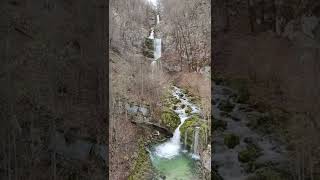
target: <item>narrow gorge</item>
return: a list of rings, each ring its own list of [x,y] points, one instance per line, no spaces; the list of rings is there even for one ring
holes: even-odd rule
[[[111,179],[128,179],[132,180],[157,179],[176,180],[174,179],[193,180],[211,179],[211,154],[210,85],[209,50],[204,41],[200,41],[192,47],[190,41],[195,41],[199,36],[196,31],[205,30],[200,26],[193,26],[200,28],[193,33],[189,32],[188,24],[183,13],[192,9],[186,1],[178,3],[170,0],[164,0],[151,2],[142,0],[138,3],[130,3],[126,5],[134,9],[126,17],[134,19],[123,24],[135,25],[127,33],[128,37],[134,33],[138,36],[125,39],[120,32],[118,42],[115,35],[113,42],[113,48],[111,48],[111,65],[112,71],[111,76],[113,89],[111,93],[113,114],[111,117],[112,129],[109,141],[112,147],[111,158],[111,168],[110,175]],[[114,15],[114,23],[120,25],[123,12],[119,10],[121,6],[125,7],[126,2],[114,2]],[[209,4],[202,4],[198,7],[194,1],[192,6],[203,9],[208,8]],[[171,16],[180,5],[181,11],[179,16]],[[127,45],[133,44],[131,48],[126,48],[120,43],[127,39]],[[183,18],[183,24],[175,24],[176,18]],[[139,17],[138,8],[146,13]],[[207,52],[194,52],[201,47]],[[135,37],[140,43],[131,42]],[[195,19],[195,23],[201,23]],[[208,9],[204,13],[209,13]],[[123,129],[127,133],[122,133]],[[114,35],[117,33],[115,28]]]

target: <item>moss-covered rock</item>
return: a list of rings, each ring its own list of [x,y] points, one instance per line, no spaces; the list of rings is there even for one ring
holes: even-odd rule
[[[155,171],[152,166],[152,163],[148,154],[148,153],[145,148],[144,143],[142,139],[140,139],[139,142],[139,147],[137,159],[135,159],[133,163],[133,167],[130,174],[128,178],[130,180],[136,180],[145,179],[149,178],[150,174],[153,174]]]
[[[236,102],[241,103],[247,103],[250,98],[250,94],[248,88],[248,84],[246,80],[244,79],[231,79],[227,81],[227,84],[234,89],[236,89],[238,91],[238,95],[236,99]]]
[[[168,91],[165,95],[161,98],[164,103],[165,103],[165,107],[169,108],[173,108],[175,105],[177,109],[178,105],[181,101],[175,97]]]
[[[165,126],[172,132],[174,132],[174,130],[178,127],[180,123],[180,119],[179,117],[173,110],[169,109],[164,109],[161,114],[161,123]]]
[[[254,116],[249,116],[249,121],[247,125],[249,125],[247,126],[253,129],[257,129],[260,130],[265,133],[268,133],[272,131],[273,117],[270,115],[265,115],[261,116],[258,116],[260,117]]]
[[[233,134],[228,134],[226,135],[225,135],[224,139],[224,143],[227,147],[232,149],[240,143],[240,141],[239,136],[237,136]]]
[[[199,142],[200,146],[206,147],[207,146],[206,143],[210,142],[210,129],[207,124],[206,121],[202,120],[199,116],[195,115],[193,115],[193,116],[186,120],[180,127],[181,138],[184,143],[185,139],[186,134],[187,136],[187,147],[191,147],[193,142],[195,128],[197,127],[201,128],[199,130]]]
[[[225,130],[227,126],[227,122],[226,122],[222,120],[214,120],[213,123],[213,130]]]
[[[145,41],[143,47],[143,55],[150,58],[154,58],[154,49],[153,40],[148,38],[145,38]]]
[[[292,178],[287,176],[286,174],[271,168],[263,168],[258,170],[257,170],[254,175],[247,178],[247,180],[285,180],[290,179]]]
[[[261,155],[261,150],[258,148],[259,147],[253,144],[249,144],[251,145],[248,145],[246,149],[239,152],[238,157],[239,161],[245,163],[254,161],[255,159]]]
[[[193,109],[189,106],[188,105],[185,111],[186,114],[189,115],[191,114],[192,110]]]

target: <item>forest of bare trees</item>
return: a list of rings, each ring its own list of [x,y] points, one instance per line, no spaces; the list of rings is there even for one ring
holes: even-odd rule
[[[189,71],[194,71],[199,72],[202,67],[206,65],[210,65],[211,35],[211,26],[210,1],[206,0],[173,1],[165,0],[161,1],[165,10],[162,19],[166,20],[165,21],[165,26],[160,28],[163,30],[164,36],[170,36],[167,43],[168,51],[177,53],[181,71],[185,65]]]

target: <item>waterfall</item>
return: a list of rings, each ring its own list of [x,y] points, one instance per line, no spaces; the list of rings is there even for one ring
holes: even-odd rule
[[[157,70],[157,61],[153,60],[151,63],[151,75],[152,79],[154,79],[154,75],[156,70]]]
[[[160,58],[161,56],[161,39],[157,38],[155,38],[154,41],[154,59],[156,60]]]
[[[193,148],[193,152],[197,157],[198,153],[198,145],[199,135],[199,131],[200,127],[196,127],[195,130],[194,142],[193,145],[194,143]]]
[[[154,30],[155,29],[151,28],[151,33],[150,31],[149,39],[154,39]]]
[[[159,24],[160,20],[159,15],[157,15],[156,20],[156,24]]]
[[[184,109],[179,108],[179,109],[174,110],[178,115],[180,119],[180,123],[178,127],[175,130],[173,134],[173,137],[168,141],[156,147],[155,151],[156,151],[157,156],[164,158],[171,159],[176,156],[180,153],[181,145],[180,139],[181,139],[180,133],[180,129],[179,129],[185,121],[185,120],[189,118]],[[179,95],[181,93],[180,89],[176,88],[176,89],[173,93],[173,94],[176,98],[180,100],[186,105],[188,105],[188,103],[187,101],[182,99]]]
[[[187,130],[189,129],[186,129],[185,134],[185,141],[184,139],[185,150],[187,150],[187,133],[188,135]]]

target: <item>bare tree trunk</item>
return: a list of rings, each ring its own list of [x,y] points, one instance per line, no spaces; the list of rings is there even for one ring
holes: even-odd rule
[[[53,140],[54,148],[53,146],[52,159],[52,180],[56,180],[56,146],[55,131],[55,121],[53,118],[52,123],[52,130],[51,135]]]
[[[224,8],[226,13],[226,25],[224,31],[228,31],[230,28],[230,20],[229,5],[229,0],[225,0],[225,4]]]
[[[255,30],[255,17],[256,19],[255,14],[254,4],[253,0],[247,0],[248,8],[248,13],[249,17],[250,27],[252,34]]]
[[[9,136],[11,136],[9,132],[8,133],[8,170],[7,168],[8,176],[8,180],[11,180],[11,149],[10,151],[11,143],[11,137]]]
[[[276,6],[277,2],[276,1],[278,0],[273,0],[273,17],[274,15],[273,19],[274,23],[273,21],[273,27],[275,34],[277,31],[277,4]]]
[[[14,167],[15,171],[14,169],[15,174],[15,178],[13,179],[17,180],[18,176],[17,160],[17,156],[16,141],[16,136],[14,131],[13,133],[13,142],[14,140],[13,144],[14,158]]]

